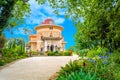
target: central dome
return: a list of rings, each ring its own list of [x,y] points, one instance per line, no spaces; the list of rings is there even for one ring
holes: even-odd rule
[[[49,17],[43,21],[42,24],[53,24],[55,22]]]
[[[63,30],[63,27],[59,25],[54,24],[54,20],[48,17],[49,18],[47,18],[42,22],[43,23],[35,27],[35,30],[38,30],[41,29],[39,30],[44,29],[48,30],[49,28],[53,28],[59,30]]]

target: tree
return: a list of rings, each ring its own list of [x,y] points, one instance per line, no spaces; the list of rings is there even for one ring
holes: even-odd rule
[[[15,26],[19,23],[23,22],[24,21],[24,17],[30,13],[30,10],[29,5],[30,7],[29,3],[26,2],[29,0],[4,0],[0,1],[0,36],[4,30],[5,29],[8,27],[12,27],[11,28]]]
[[[48,0],[50,3],[51,7],[55,9],[55,12],[59,14],[59,9],[64,9],[66,10],[65,14],[66,12],[65,16],[71,18],[76,25],[77,30],[78,29],[76,34],[75,37],[76,41],[76,45],[79,51],[82,48],[92,48],[99,45],[102,47],[106,47],[110,49],[111,51],[111,48],[116,49],[120,47],[120,28],[120,0],[108,0],[110,1],[104,0],[60,0]],[[81,22],[81,17],[84,20],[82,21]],[[41,0],[37,0],[39,1]]]
[[[30,12],[30,8],[29,7],[30,5],[26,2],[29,0],[1,0],[0,3],[0,45],[1,43],[0,48],[0,52],[1,54],[1,50],[4,46],[5,40],[4,34],[3,36],[3,31],[7,28],[12,28],[18,25],[18,23],[20,23],[24,21],[24,17],[28,15]]]
[[[65,14],[67,18],[71,18],[76,25],[76,27],[78,30],[75,36],[77,49],[78,47],[78,50],[84,48],[92,48],[98,45],[99,45],[102,47],[104,47],[116,49],[120,47],[120,26],[120,0],[108,0],[110,1],[104,0],[48,0],[48,3],[49,1],[51,7],[55,9],[55,13],[59,14],[59,9],[63,9],[65,10]],[[25,13],[30,11],[29,8],[29,4],[24,0],[21,1],[17,0],[16,1],[12,0],[5,0],[1,2],[0,3],[2,4],[2,8],[0,5],[1,14],[0,12],[0,24],[2,21],[2,25],[0,25],[1,29],[0,33],[1,32],[7,27],[4,26],[15,26],[18,21],[18,23],[20,22],[16,19],[19,19],[19,17],[15,15],[21,14],[19,16],[23,18],[24,14]],[[45,0],[36,0],[39,4],[43,4],[47,1]],[[5,14],[7,14],[6,18],[2,18]],[[9,13],[7,10],[8,7]],[[17,20],[17,22],[14,21]],[[78,37],[76,37],[76,36],[80,36]],[[18,11],[19,13],[16,12]],[[82,21],[80,20],[83,19]],[[5,1],[7,2],[4,2]],[[23,12],[20,12],[21,11]],[[2,13],[2,16],[1,15]],[[7,24],[9,25],[6,25]]]
[[[20,47],[20,51],[23,52],[25,51],[25,43],[24,39],[18,38],[13,38],[15,39],[11,39],[7,41],[5,47],[9,49],[14,49],[19,46]]]

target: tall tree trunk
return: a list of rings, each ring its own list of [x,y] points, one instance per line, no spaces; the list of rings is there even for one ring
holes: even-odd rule
[[[5,42],[5,38],[4,34],[0,34],[0,57],[2,57],[2,49],[4,46]]]
[[[0,7],[4,8],[1,10],[0,17],[0,35],[2,35],[2,33],[7,26],[6,27],[7,22],[11,15],[11,13],[13,9],[13,7],[15,3],[14,2],[16,1],[13,0],[7,1],[8,2],[6,5],[0,6]]]

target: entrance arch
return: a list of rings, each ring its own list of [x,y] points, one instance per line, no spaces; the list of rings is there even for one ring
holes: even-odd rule
[[[54,45],[51,45],[50,47],[50,51],[54,51]]]
[[[48,44],[47,49],[47,51],[51,50],[49,49],[50,47]]]

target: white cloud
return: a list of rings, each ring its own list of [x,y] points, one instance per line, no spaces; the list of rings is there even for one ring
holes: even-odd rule
[[[29,1],[31,10],[39,9],[40,7],[40,6],[35,0],[31,0]]]
[[[14,34],[21,35],[25,35],[23,29],[24,28],[19,28],[16,30],[14,30]]]
[[[54,15],[57,15],[55,14],[54,13],[55,8],[54,10],[54,8],[50,7],[50,3],[47,1],[45,4],[41,5],[41,10],[42,8],[44,12],[51,16]]]
[[[51,15],[55,15],[54,10],[56,9],[51,8],[49,2],[46,2],[46,4],[42,5],[41,6],[44,11],[48,14]],[[65,13],[66,9],[58,9],[59,14],[61,15],[65,15]]]
[[[16,31],[15,29],[13,33],[17,35],[27,35],[30,34],[28,32],[25,34],[24,28],[22,27],[18,28]],[[28,26],[24,27],[31,31],[32,34],[32,29]]]
[[[58,18],[55,22],[55,23],[60,24],[61,24],[66,20],[63,18]]]
[[[29,3],[30,3],[31,13],[30,17],[26,20],[26,23],[29,24],[39,24],[37,25],[42,24],[40,23],[48,17],[52,18],[54,20],[55,24],[62,24],[65,20],[65,19],[61,17],[57,17],[57,15],[53,13],[54,9],[50,7],[50,6],[49,2],[44,3],[46,4],[40,5],[34,0],[30,0]],[[60,15],[64,15],[64,10],[60,10],[62,11],[59,10],[59,11]]]
[[[62,24],[65,20],[65,18],[63,18],[52,16],[51,18],[53,19],[55,24]]]
[[[40,24],[40,22],[41,24],[40,19],[33,19],[31,24]]]

